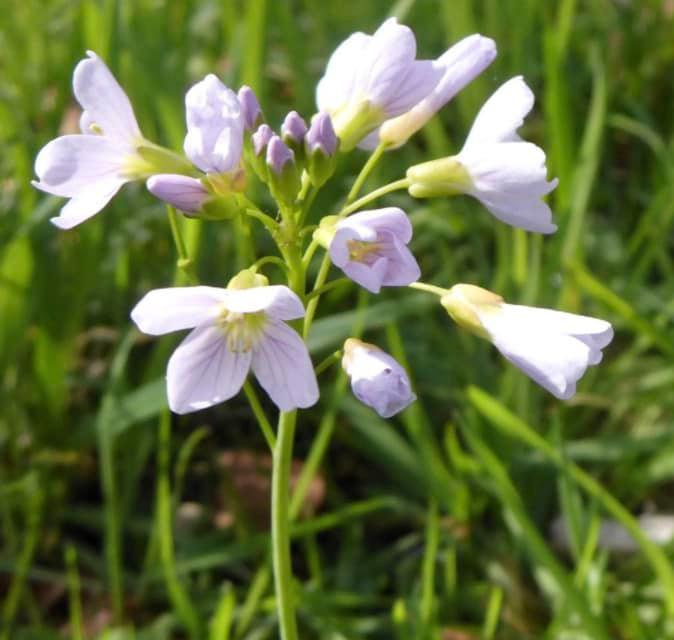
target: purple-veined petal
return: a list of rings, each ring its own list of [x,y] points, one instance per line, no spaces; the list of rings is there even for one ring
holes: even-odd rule
[[[380,243],[379,255],[387,259],[387,268],[382,281],[382,286],[406,286],[418,280],[421,274],[419,266],[414,256],[406,245],[393,235],[388,233],[384,233]]]
[[[74,94],[87,115],[80,122],[88,128],[92,123],[100,128],[105,136],[124,144],[131,146],[142,137],[129,99],[103,61],[93,51],[87,51],[88,58],[79,62],[74,71],[73,80]]]
[[[304,308],[302,302],[294,292],[284,285],[272,285],[260,287],[254,287],[246,289],[229,289],[223,290],[222,301],[225,307],[232,312],[247,313],[253,313],[263,311],[271,318],[282,320],[290,320],[299,318],[304,316]]]
[[[280,410],[285,411],[309,407],[317,402],[319,394],[316,378],[306,345],[296,332],[282,322],[271,320],[265,325],[263,334],[253,347],[252,370],[260,384]]]
[[[249,371],[252,354],[251,350],[232,352],[228,350],[226,338],[220,329],[210,324],[194,329],[182,342],[173,353],[169,361],[167,371],[167,392],[170,409],[176,413],[182,414],[203,409],[227,400],[237,394],[241,388]]]
[[[368,210],[355,213],[337,224],[337,228],[352,228],[357,224],[359,229],[367,228],[371,228],[377,231],[388,231],[397,237],[402,243],[406,244],[410,242],[412,237],[412,226],[408,216],[402,209],[395,207],[387,207],[373,210]]]
[[[112,179],[96,183],[95,187],[80,192],[69,201],[61,210],[59,216],[53,217],[49,221],[62,230],[67,230],[72,228],[92,217],[103,209],[119,190],[125,181]]]
[[[149,292],[137,303],[131,313],[131,318],[142,332],[151,335],[159,335],[184,329],[196,327],[211,321],[216,317],[224,301],[227,290],[215,287],[201,286],[173,287],[156,289]]]
[[[487,143],[514,141],[521,140],[516,132],[522,125],[525,117],[532,109],[534,102],[534,95],[521,76],[517,76],[507,81],[488,99],[479,112],[474,122],[464,146],[464,150],[471,146]]]
[[[115,144],[108,137],[92,135],[67,135],[52,140],[40,150],[35,162],[35,172],[40,180],[33,185],[46,192],[65,197],[73,197],[83,192],[91,193],[96,190],[95,183],[104,183],[108,191],[111,184],[116,182],[120,185],[130,179],[125,175],[124,167],[129,157],[128,150]]]
[[[371,263],[367,263],[351,260],[344,264],[341,268],[346,275],[355,282],[367,290],[375,294],[379,293],[387,272],[388,266],[388,260],[383,257],[378,257]]]

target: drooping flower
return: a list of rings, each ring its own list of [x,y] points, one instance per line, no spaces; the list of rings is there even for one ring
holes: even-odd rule
[[[454,286],[441,298],[441,302],[450,315],[458,324],[491,341],[504,357],[521,369],[524,373],[559,399],[568,399],[576,393],[576,383],[584,374],[588,366],[599,364],[602,359],[602,349],[610,343],[613,337],[612,324],[600,319],[553,310],[505,303],[499,295],[472,285],[459,284]]]
[[[301,338],[285,321],[303,317],[304,309],[299,298],[288,287],[277,285],[268,286],[264,277],[246,270],[233,278],[226,289],[204,286],[167,288],[150,291],[133,309],[131,317],[141,331],[155,336],[184,329],[193,329],[174,352],[169,361],[167,372],[167,395],[171,410],[181,414],[199,410],[227,400],[237,394],[251,369],[274,403],[283,411],[312,406],[318,399],[318,388],[312,364],[305,344]]]
[[[324,76],[318,83],[316,97],[319,110],[329,113],[343,150],[351,150],[366,136],[386,120],[406,112],[428,95],[437,84],[443,72],[429,60],[416,60],[416,42],[413,32],[407,27],[399,24],[395,18],[390,18],[383,23],[372,36],[359,32],[353,34],[338,46],[328,62]]]
[[[106,205],[125,183],[146,177],[154,172],[152,165],[140,154],[140,148],[147,143],[140,131],[129,99],[103,61],[93,51],[87,51],[87,58],[78,62],[73,75],[73,88],[76,99],[83,109],[80,121],[82,135],[67,135],[54,139],[41,149],[35,161],[35,172],[39,179],[32,184],[45,192],[70,199],[57,216],[50,221],[61,229],[70,229],[96,214]]]
[[[420,270],[417,262],[407,246],[412,237],[412,227],[407,215],[400,208],[391,207],[360,212],[338,222],[334,227],[334,234],[329,242],[329,254],[333,263],[341,269],[351,279],[373,293],[379,293],[382,286],[405,286],[419,279]]]
[[[553,222],[551,208],[541,199],[558,185],[557,179],[547,180],[546,156],[543,150],[534,144],[522,140],[516,132],[533,106],[534,95],[521,77],[515,77],[503,84],[486,102],[478,114],[462,150],[455,156],[422,163],[409,168],[406,175],[410,181],[409,192],[412,196],[421,198],[445,195],[467,194],[476,198],[497,218],[515,227],[542,233],[553,233],[557,228]]]
[[[198,168],[207,173],[226,173],[236,170],[239,166],[243,148],[243,132],[246,124],[242,107],[236,94],[219,80],[215,75],[210,74],[190,88],[185,96],[187,131],[184,143],[185,153]]]
[[[445,105],[467,85],[488,67],[497,55],[496,43],[492,40],[477,33],[463,39],[451,47],[432,64],[442,70],[442,77],[432,91],[406,112],[383,123],[379,130],[368,136],[359,146],[363,148],[373,149],[381,142],[390,147],[397,147],[403,144],[415,133],[419,130]]]
[[[362,402],[371,407],[383,418],[390,418],[404,409],[416,400],[416,395],[412,392],[410,381],[403,367],[391,356],[376,346],[350,337],[344,344],[344,353],[342,364],[345,371],[350,378],[351,386],[354,395]]]

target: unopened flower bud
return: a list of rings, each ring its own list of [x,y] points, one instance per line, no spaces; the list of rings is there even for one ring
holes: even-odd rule
[[[391,417],[404,409],[416,400],[416,395],[412,392],[409,379],[403,367],[391,356],[374,345],[350,337],[344,344],[344,353],[342,364],[345,371],[350,378],[352,391],[359,400],[372,408],[383,418]]]
[[[146,184],[148,189],[153,195],[181,211],[188,214],[198,213],[204,202],[210,196],[209,192],[200,180],[188,176],[172,174],[160,174],[149,177]]]
[[[259,102],[253,89],[244,84],[239,90],[237,95],[241,108],[245,129],[248,131],[254,131],[262,121],[263,117]]]
[[[266,157],[266,164],[269,169],[268,173],[269,183],[273,194],[277,200],[288,202],[294,201],[300,188],[300,178],[293,151],[287,146],[279,136],[273,135],[267,146]]]
[[[339,145],[339,141],[335,133],[330,116],[326,113],[318,113],[312,119],[311,125],[305,137],[305,147],[307,158],[307,170],[313,185],[320,188],[334,172],[336,165],[336,152]]]
[[[253,148],[255,155],[261,156],[274,134],[273,130],[266,124],[262,124],[255,132],[252,136]]]
[[[307,132],[307,126],[305,120],[295,111],[290,111],[286,116],[281,127],[281,136],[284,142],[289,145],[294,144],[298,145],[302,143]]]
[[[263,274],[259,274],[251,269],[243,269],[229,280],[227,287],[227,289],[241,290],[256,287],[269,286],[269,281]]]
[[[239,213],[240,208],[236,197],[230,193],[220,195],[212,193],[201,180],[182,175],[166,174],[159,174],[149,178],[147,182],[147,188],[153,195],[174,207],[190,217],[212,220],[230,219]]]

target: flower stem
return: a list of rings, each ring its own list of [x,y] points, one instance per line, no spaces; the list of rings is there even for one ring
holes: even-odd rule
[[[319,287],[320,288],[315,288],[306,296],[305,300],[309,301],[314,298],[321,295],[334,288],[342,285],[352,283],[353,281],[345,277],[334,279],[328,283]]]
[[[293,443],[297,412],[280,412],[279,418],[276,444],[273,457],[271,522],[272,540],[272,552],[277,606],[281,636],[281,640],[298,640],[295,612],[293,581],[290,550],[290,524],[289,503],[290,477]]]
[[[187,246],[184,239],[178,218],[178,215],[173,207],[167,205],[168,217],[172,235],[178,255],[177,266],[185,275],[191,284],[198,284],[198,279],[195,272],[193,263],[188,254]]]
[[[369,175],[380,159],[387,147],[384,143],[380,143],[369,157],[355,181],[347,197],[347,203],[351,203],[356,199]]]
[[[415,282],[408,285],[408,287],[420,290],[429,293],[440,296],[442,296],[446,294],[448,290],[444,288],[429,284],[420,282]]]
[[[276,443],[276,439],[272,428],[265,414],[256,392],[254,388],[248,380],[244,384],[243,389],[246,396],[257,421],[270,448],[273,452]]]
[[[177,616],[189,631],[190,637],[194,640],[201,638],[201,623],[200,618],[183,585],[178,575],[174,551],[173,532],[173,513],[170,480],[170,454],[171,420],[169,412],[165,409],[160,416],[158,441],[157,518],[161,559],[164,573],[164,577],[171,601],[176,611]]]
[[[341,350],[337,350],[328,356],[321,362],[316,366],[315,371],[317,377],[335,363],[339,362],[342,357],[343,353]]]
[[[313,320],[320,297],[320,295],[316,295],[309,300],[307,304],[304,322],[303,337],[306,340],[310,328]],[[331,262],[329,254],[326,252],[324,256],[317,276],[314,284],[313,291],[319,290],[324,284],[330,270]]]
[[[383,186],[365,195],[342,209],[338,215],[344,217],[364,206],[366,204],[389,193],[397,190],[406,189],[410,183],[406,177]]]

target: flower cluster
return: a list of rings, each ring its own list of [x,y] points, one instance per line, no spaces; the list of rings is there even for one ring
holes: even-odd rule
[[[74,94],[82,107],[81,134],[62,136],[46,144],[35,161],[36,188],[70,199],[52,223],[63,229],[71,229],[102,210],[125,182],[144,180],[150,193],[191,218],[260,222],[275,241],[280,257],[263,257],[230,279],[226,288],[199,285],[162,288],[148,292],[130,314],[140,331],[154,335],[192,329],[168,361],[167,402],[177,414],[195,411],[229,399],[243,387],[250,371],[281,412],[312,406],[319,398],[318,380],[305,342],[322,290],[340,282],[325,283],[332,263],[349,279],[376,295],[384,287],[414,287],[438,296],[453,321],[492,343],[509,361],[558,398],[569,399],[588,366],[598,364],[613,334],[609,322],[558,311],[507,304],[496,294],[473,285],[457,284],[448,289],[420,282],[421,270],[409,247],[414,229],[406,212],[394,206],[367,210],[365,205],[395,189],[406,189],[413,199],[467,195],[477,199],[496,219],[524,230],[548,234],[556,230],[551,209],[543,199],[558,183],[548,179],[545,151],[517,134],[535,100],[522,76],[508,80],[483,104],[459,153],[411,166],[401,179],[356,200],[368,171],[384,154],[405,144],[435,113],[492,63],[497,54],[495,42],[477,33],[461,40],[435,60],[418,60],[414,32],[391,17],[372,34],[354,33],[335,50],[316,89],[317,114],[306,120],[296,111],[289,112],[277,130],[267,121],[253,89],[243,86],[236,93],[211,73],[188,90],[185,97],[186,134],[181,155],[147,140],[142,134],[128,98],[102,60],[92,52],[74,69]],[[354,337],[344,343],[342,363],[356,397],[386,418],[404,409],[416,399],[406,372],[389,354]],[[358,148],[376,150],[341,209],[315,219],[313,237],[307,232],[313,198],[335,171],[338,155]],[[251,179],[263,182],[279,208],[271,216],[248,199],[245,192]],[[259,271],[266,262],[281,260],[288,274],[287,284],[271,284]],[[307,290],[306,277],[315,254],[322,248],[323,264],[312,290]]]

